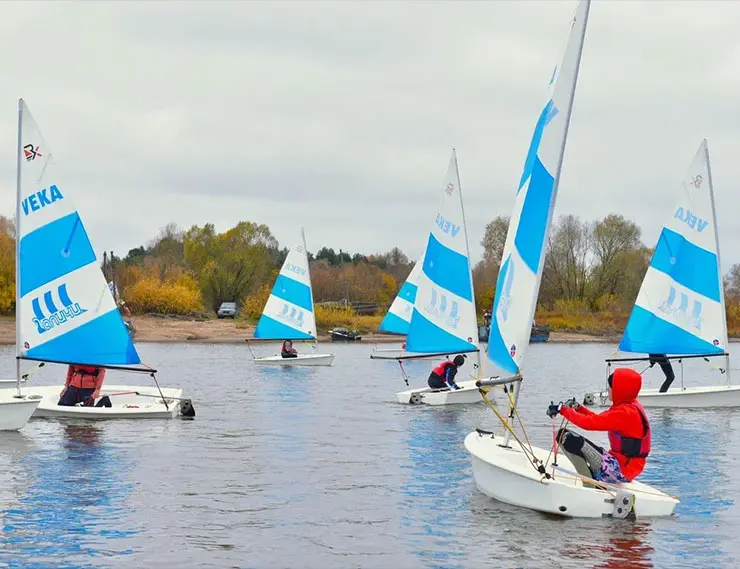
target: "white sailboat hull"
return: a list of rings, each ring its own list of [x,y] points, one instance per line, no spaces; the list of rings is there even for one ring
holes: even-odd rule
[[[163,404],[158,388],[152,386],[104,385],[100,392],[100,396],[108,395],[112,404],[110,408],[103,407],[59,406],[58,402],[63,385],[29,388],[24,389],[30,396],[37,395],[42,397],[41,401],[33,414],[33,418],[72,418],[95,419],[169,419],[174,418],[180,414],[180,400],[183,396],[183,390],[179,388],[160,388],[168,405]],[[137,395],[131,392],[137,392],[142,395]]]
[[[15,431],[21,429],[28,421],[41,402],[41,398],[34,398],[25,393],[18,397],[16,389],[2,389],[0,392],[0,431]]]
[[[479,403],[483,401],[478,388],[476,386],[474,380],[458,382],[456,383],[461,389],[457,390],[424,388],[414,389],[398,392],[397,397],[398,402],[402,404],[439,406],[443,405],[468,404]]]
[[[255,364],[260,365],[283,366],[331,366],[335,357],[333,354],[301,354],[294,358],[284,358],[279,355],[256,358],[254,360]]]
[[[503,438],[480,434],[474,431],[465,438],[465,447],[471,456],[474,480],[478,489],[487,496],[508,504],[558,516],[580,518],[592,518],[611,517],[614,511],[613,492],[585,485],[581,478],[555,471],[553,479],[547,479],[535,470],[517,442],[511,440],[509,448],[502,448]],[[635,494],[634,512],[636,517],[660,517],[672,515],[679,500],[645,484],[633,482],[613,486],[613,490],[621,490]],[[561,452],[557,458],[559,467],[575,473],[575,467]],[[533,446],[534,452],[540,460],[545,461],[550,451]],[[548,466],[548,472],[552,475],[554,470]]]
[[[701,408],[740,407],[740,385],[722,385],[718,386],[691,387],[679,388],[674,387],[662,394],[656,389],[642,389],[637,397],[644,408]],[[584,404],[597,407],[609,407],[611,403],[608,398],[608,391],[587,393],[584,396]]]

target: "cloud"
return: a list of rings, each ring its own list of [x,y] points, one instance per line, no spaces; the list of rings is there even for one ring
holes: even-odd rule
[[[387,250],[396,244],[414,258],[420,254],[435,215],[437,195],[453,145],[457,149],[472,253],[477,260],[485,224],[498,214],[509,215],[531,133],[545,97],[547,80],[563,49],[575,2],[366,2],[151,2],[129,3],[0,3],[0,49],[8,55],[3,62],[0,162],[0,212],[13,213],[15,200],[15,98],[23,95],[54,153],[66,184],[81,209],[96,248],[123,252],[147,242],[170,220],[182,226],[212,222],[222,231],[243,219],[268,224],[283,246],[293,243],[304,225],[311,250],[326,246],[368,253]],[[616,211],[639,223],[648,246],[656,240],[662,216],[669,216],[682,176],[703,136],[709,138],[725,267],[740,260],[740,226],[731,207],[740,165],[734,155],[740,118],[735,102],[740,85],[740,41],[734,25],[740,15],[740,5],[728,2],[674,3],[668,11],[662,2],[594,2],[591,12],[556,212],[594,220]]]

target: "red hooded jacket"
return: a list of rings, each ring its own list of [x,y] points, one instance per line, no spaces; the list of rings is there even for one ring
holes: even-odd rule
[[[631,368],[619,368],[614,371],[612,378],[612,396],[613,402],[610,408],[603,412],[597,414],[581,405],[577,410],[569,407],[562,407],[560,412],[563,417],[582,429],[596,431],[608,431],[623,437],[642,439],[650,436],[648,420],[637,399],[642,384],[641,375]],[[622,473],[627,480],[631,481],[643,471],[647,459],[638,457],[628,458],[613,448],[609,452],[616,457],[619,462]],[[645,431],[641,412],[648,427],[648,432]]]

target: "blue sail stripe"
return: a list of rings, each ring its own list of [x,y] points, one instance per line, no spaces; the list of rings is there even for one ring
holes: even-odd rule
[[[27,357],[43,360],[95,365],[139,365],[141,361],[129,334],[124,325],[119,312],[116,308],[79,327],[41,345],[29,349],[25,353]]]
[[[63,284],[58,288],[58,292],[60,299],[65,307],[69,307],[73,304],[68,294],[67,289],[67,284]]]
[[[717,268],[717,255],[694,244],[681,235],[664,227],[659,238],[650,266],[659,271],[669,276],[679,284],[695,292],[720,303],[720,289],[719,272]]]
[[[38,296],[37,298],[34,298],[32,302],[32,306],[34,313],[35,318],[39,320],[43,320],[45,317],[44,313],[41,308]]]
[[[440,328],[425,318],[415,307],[409,328],[406,346],[406,350],[410,352],[424,353],[453,353],[474,350],[478,349],[478,346],[459,338]]]
[[[470,270],[468,258],[442,245],[434,236],[430,234],[424,260],[423,271],[433,283],[464,299],[472,302],[472,294],[470,278]]]
[[[413,304],[415,300],[418,288],[415,284],[406,281],[402,286],[397,296],[406,300]]]
[[[619,346],[619,351],[635,353],[655,353],[688,355],[697,354],[721,353],[725,350],[720,346],[716,346],[690,333],[683,329],[656,316],[649,311],[636,305],[631,315]]]
[[[538,272],[543,246],[554,186],[554,178],[546,169],[538,157],[535,157],[530,181],[524,201],[515,238],[515,245],[522,259],[534,274]]]
[[[309,312],[313,312],[311,293],[311,289],[305,284],[290,278],[284,275],[278,275],[272,291],[273,295],[281,299],[301,307]]]
[[[74,226],[78,224],[79,215],[75,212],[39,228],[24,236],[20,242],[20,297],[24,296],[30,292],[95,261],[96,257],[84,227],[80,222],[78,229],[73,231]],[[70,241],[67,251],[64,250],[68,240]]]
[[[303,339],[308,340],[315,339],[311,335],[291,327],[263,314],[260,319],[254,333],[254,338],[263,339],[288,340],[298,340]]]
[[[396,334],[407,334],[409,329],[409,322],[400,317],[395,314],[389,312],[386,315],[380,325],[379,329],[384,332]]]
[[[526,157],[524,167],[518,188],[517,195],[528,179],[533,173],[535,169],[535,163],[540,160],[537,155],[539,147],[545,128],[558,112],[551,98],[544,107],[537,121]]]

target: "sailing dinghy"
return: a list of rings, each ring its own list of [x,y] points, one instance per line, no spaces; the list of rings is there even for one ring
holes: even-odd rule
[[[397,361],[438,356],[452,356],[459,354],[476,353],[477,363],[473,365],[472,375],[476,378],[480,365],[477,323],[468,242],[456,155],[453,149],[441,195],[440,208],[428,238],[426,250],[418,277],[416,294],[406,340],[406,354],[396,357]],[[481,400],[474,380],[456,382],[459,390],[423,388],[407,390],[397,393],[397,402],[405,404],[443,405],[479,403]],[[401,364],[404,379],[408,386],[408,380]]]
[[[577,469],[565,454],[531,445],[519,418],[522,436],[514,429],[514,418],[518,417],[517,406],[522,380],[521,367],[528,344],[539,291],[546,244],[556,197],[590,4],[589,0],[581,0],[572,21],[569,41],[560,68],[556,70],[550,82],[551,93],[536,126],[517,193],[514,209],[508,231],[495,293],[487,357],[496,366],[512,375],[504,378],[479,381],[481,395],[505,427],[503,436],[479,429],[468,434],[463,443],[471,458],[475,484],[483,494],[509,504],[560,516],[597,518],[610,517],[624,518],[634,512],[638,517],[672,515],[678,500],[642,483],[609,484],[595,481],[590,475]],[[502,385],[507,389],[510,411],[506,417],[487,399],[488,388]],[[513,286],[502,286],[510,278]]]
[[[702,408],[707,407],[740,407],[740,385],[731,385],[725,306],[712,178],[707,141],[703,140],[683,181],[679,200],[661,231],[656,247],[619,346],[619,351],[631,353],[664,354],[680,363],[685,359],[706,359],[720,357],[725,359],[724,368],[718,368],[726,374],[727,382],[721,385],[684,387],[683,382],[683,369],[681,365],[680,387],[674,384],[664,394],[655,389],[642,389],[638,398],[644,407]],[[609,406],[607,390],[601,392],[584,394],[584,403],[599,406]],[[650,357],[609,358],[607,365],[617,362],[648,362]]]
[[[407,335],[418,288],[417,282],[423,265],[423,257],[415,264],[391,305],[386,315],[379,326],[379,330],[388,334]],[[374,348],[370,356],[371,359],[383,359],[394,360],[398,357],[406,354],[404,341],[401,349],[387,348]]]
[[[316,325],[309,264],[305,236],[302,229],[302,243],[292,247],[283,264],[253,335],[255,339],[279,341],[292,340],[317,340]],[[280,354],[263,357],[252,357],[257,365],[301,366],[331,366],[335,356],[331,354],[314,354],[300,354],[292,358],[283,358]]]
[[[72,201],[69,188],[60,183],[52,155],[22,98],[19,102],[17,216],[17,360],[30,360],[40,362],[87,365],[150,374],[156,386],[104,385],[99,394],[109,396],[112,407],[57,406],[63,385],[25,388],[29,396],[41,397],[33,417],[82,417],[92,419],[133,418],[172,418],[179,414],[194,415],[190,401],[183,398],[180,388],[159,389],[154,369],[141,365],[141,360],[126,328],[101,269],[80,215]]]

